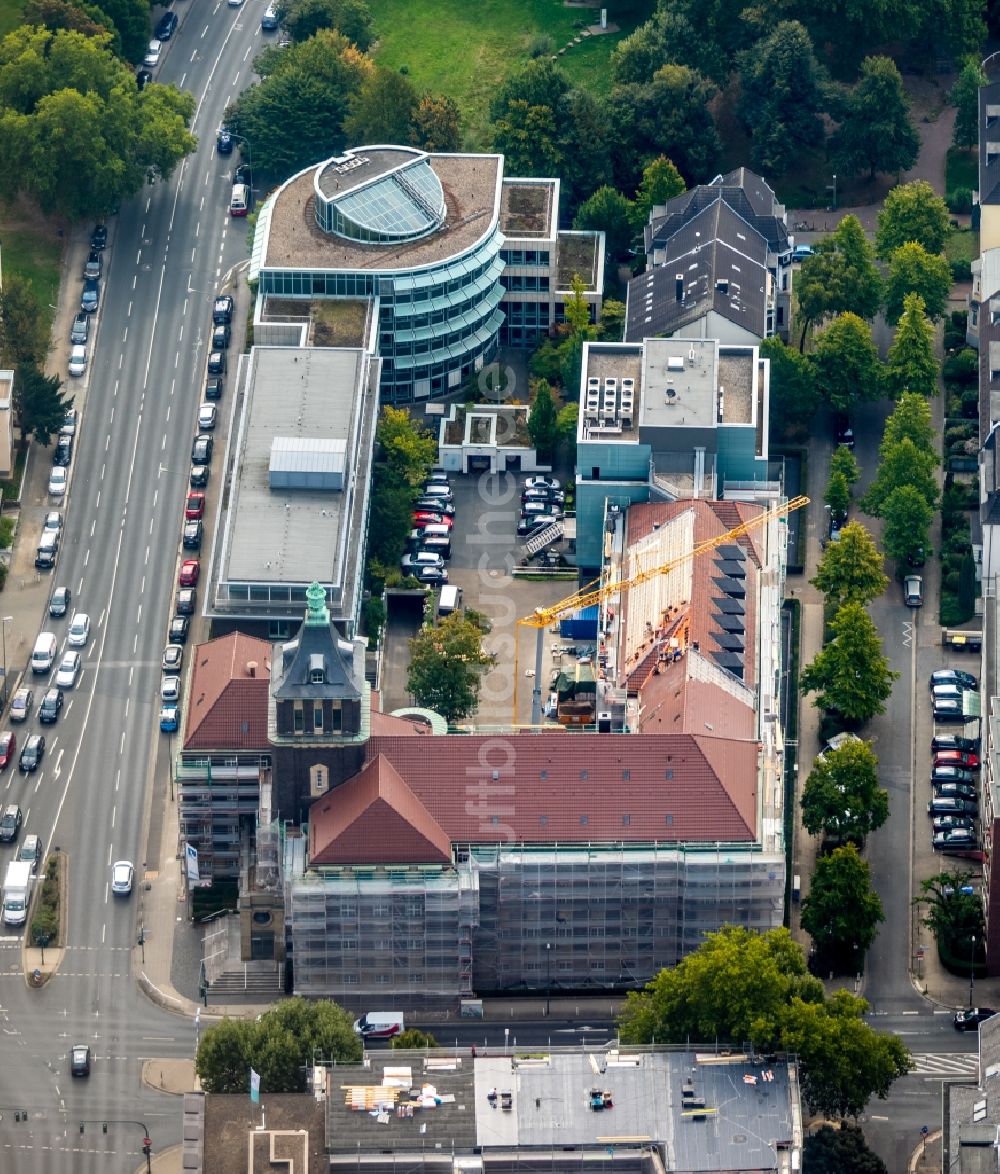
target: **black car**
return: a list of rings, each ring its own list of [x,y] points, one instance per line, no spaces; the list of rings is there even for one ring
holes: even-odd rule
[[[96,312],[99,306],[100,291],[99,286],[99,281],[96,279],[89,279],[84,282],[83,291],[81,297],[81,310],[86,313],[91,313]]]
[[[70,587],[59,587],[52,593],[49,603],[49,615],[55,618],[60,618],[65,616],[68,612],[72,599],[72,593]]]
[[[233,152],[233,140],[229,131],[224,128],[220,128],[217,134],[216,147],[219,155],[227,155]]]
[[[935,833],[962,828],[963,829],[974,830],[975,822],[971,817],[963,815],[940,815],[933,818],[932,823],[932,831]]]
[[[206,465],[211,462],[214,445],[214,440],[209,434],[198,434],[194,439],[192,446],[191,460],[193,465]]]
[[[964,783],[935,783],[934,793],[936,797],[961,799],[966,802],[975,804],[978,800],[976,789]]]
[[[22,773],[32,773],[38,769],[43,758],[45,750],[45,736],[39,734],[30,736],[22,749],[19,761],[19,768]]]
[[[91,250],[85,263],[83,274],[84,279],[94,279],[99,278],[102,274],[103,264],[102,255],[100,250]]]
[[[16,840],[22,824],[22,814],[19,806],[14,803],[5,807],[0,822],[0,842],[12,842]]]
[[[992,1009],[985,1007],[975,1007],[957,1012],[953,1020],[955,1029],[961,1031],[978,1030],[979,1024],[993,1016],[996,1012]]]
[[[73,1046],[70,1053],[71,1073],[72,1077],[87,1077],[90,1073],[90,1049],[88,1045],[80,1044]]]
[[[977,833],[973,829],[961,828],[952,828],[932,834],[932,847],[935,851],[950,852],[965,852],[979,848]]]
[[[187,616],[178,615],[172,618],[169,628],[169,642],[176,644],[186,644],[189,632],[190,620]]]
[[[935,785],[939,784],[954,783],[968,785],[974,784],[976,780],[974,773],[957,766],[943,765],[932,768],[931,781]]]
[[[222,378],[214,377],[207,379],[205,391],[205,399],[211,401],[222,399],[224,382]]]
[[[135,79],[136,78],[137,89],[141,92],[146,86],[152,82],[153,78],[152,72],[145,68],[141,68],[136,71]]]
[[[73,443],[73,437],[68,435],[59,435],[52,459],[53,466],[68,467],[72,461]]]
[[[932,737],[931,751],[946,751],[953,750],[963,752],[978,753],[980,748],[980,740],[976,738],[970,738],[954,735],[942,735]]]
[[[89,318],[86,314],[80,313],[74,317],[70,334],[70,342],[74,345],[84,345],[88,342],[89,328]]]
[[[191,488],[200,489],[206,488],[208,484],[210,469],[209,465],[192,465],[189,477],[189,484]]]
[[[971,817],[976,815],[978,810],[976,802],[943,795],[936,794],[927,805],[927,812],[929,816],[950,815],[962,815]]]
[[[226,323],[214,325],[212,336],[211,344],[213,351],[225,351],[229,347],[231,339],[231,329],[230,325]]]
[[[153,34],[156,40],[165,41],[170,39],[175,31],[178,23],[178,19],[175,12],[168,10],[160,19]]]
[[[445,516],[454,517],[456,512],[455,506],[449,502],[443,502],[438,499],[420,497],[414,504],[414,509],[416,510],[436,512]]]
[[[181,588],[176,592],[175,601],[175,614],[180,615],[189,616],[195,613],[197,605],[197,590],[194,588]]]
[[[43,724],[50,724],[56,722],[63,706],[64,700],[63,690],[56,688],[49,688],[43,695],[38,710],[38,719]]]
[[[182,535],[182,545],[184,549],[190,549],[197,550],[201,547],[203,531],[203,523],[199,520],[191,520],[184,523]]]
[[[107,244],[108,232],[106,224],[102,223],[98,223],[93,230],[90,242],[90,249],[103,250]]]
[[[212,317],[213,324],[220,325],[231,323],[234,306],[234,301],[231,295],[225,294],[216,296],[213,304]]]
[[[833,420],[835,437],[837,444],[853,450],[855,443],[854,431],[851,422],[850,417],[845,413],[836,413]]]
[[[227,361],[225,351],[214,351],[209,354],[207,370],[209,376],[216,376],[225,375],[227,370]]]

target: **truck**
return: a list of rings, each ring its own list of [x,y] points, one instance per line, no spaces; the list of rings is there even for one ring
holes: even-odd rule
[[[387,1039],[404,1032],[404,1017],[402,1012],[368,1012],[355,1021],[353,1026],[356,1033],[366,1039]]]
[[[11,926],[20,926],[26,923],[32,880],[32,864],[28,861],[13,861],[8,864],[2,891],[2,916],[4,924]]]

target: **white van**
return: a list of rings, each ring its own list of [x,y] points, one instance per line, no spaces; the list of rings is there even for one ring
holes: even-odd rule
[[[38,674],[48,673],[53,665],[58,646],[56,636],[50,632],[43,632],[37,637],[31,657],[31,671]]]
[[[240,183],[236,183],[233,187],[231,195],[230,208],[230,215],[233,217],[243,217],[247,216],[249,210],[250,192],[248,185]]]
[[[355,1021],[353,1026],[356,1033],[366,1039],[371,1038],[390,1038],[403,1032],[404,1028],[404,1017],[402,1012],[385,1013],[369,1012]]]
[[[438,606],[438,615],[445,616],[451,614],[461,606],[462,598],[462,591],[460,587],[451,584],[447,584],[441,587]]]

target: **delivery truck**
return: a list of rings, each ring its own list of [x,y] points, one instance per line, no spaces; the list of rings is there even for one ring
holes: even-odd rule
[[[404,1018],[402,1012],[368,1012],[353,1023],[354,1031],[365,1039],[377,1039],[390,1038],[404,1032]]]
[[[5,925],[12,926],[20,926],[26,923],[32,877],[32,864],[28,861],[13,861],[8,864],[3,887],[2,919]]]

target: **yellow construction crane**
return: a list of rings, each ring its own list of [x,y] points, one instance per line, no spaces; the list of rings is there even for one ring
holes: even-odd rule
[[[776,518],[786,516],[810,503],[808,496],[797,496],[779,505],[765,510],[723,534],[700,543],[684,554],[663,564],[640,571],[630,577],[607,580],[601,585],[600,580],[594,580],[575,593],[550,606],[536,608],[532,614],[516,621],[518,630],[523,626],[538,629],[533,687],[532,726],[541,725],[541,680],[544,631],[560,618],[604,601],[651,579],[664,575],[729,542],[742,536]],[[517,648],[520,640],[515,636],[515,651],[514,725],[517,723]]]

